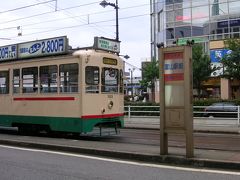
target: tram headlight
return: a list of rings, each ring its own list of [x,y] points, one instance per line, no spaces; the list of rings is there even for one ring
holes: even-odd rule
[[[112,109],[113,105],[113,101],[110,101],[108,104],[108,108],[111,109]]]
[[[105,113],[105,108],[102,108],[101,112],[103,113],[101,114]]]

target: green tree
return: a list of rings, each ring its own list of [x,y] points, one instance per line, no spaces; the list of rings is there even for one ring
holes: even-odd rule
[[[142,72],[143,78],[142,76],[142,81],[140,81],[141,86],[146,90],[148,88],[152,89],[151,90],[153,102],[155,99],[155,82],[158,77],[159,79],[159,66],[158,61],[152,61],[148,63],[147,64],[142,70]]]
[[[199,100],[201,95],[200,93],[203,88],[203,82],[207,80],[210,76],[212,72],[213,72],[218,69],[215,67],[211,67],[211,62],[210,58],[203,50],[203,46],[200,44],[195,44],[192,49],[192,57],[193,63],[192,67],[193,73],[193,88],[197,89],[198,96]]]
[[[225,55],[221,61],[223,65],[224,69],[223,77],[224,77],[228,79],[236,79],[240,80],[240,39],[226,39],[228,40],[224,41],[225,47],[226,49],[230,49],[231,51],[232,52],[226,55]]]

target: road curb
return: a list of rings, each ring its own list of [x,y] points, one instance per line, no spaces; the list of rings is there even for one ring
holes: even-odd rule
[[[64,152],[81,154],[99,156],[120,159],[137,161],[147,163],[151,163],[166,164],[171,165],[184,166],[200,168],[209,168],[229,170],[240,170],[240,163],[235,162],[223,161],[219,161],[207,159],[191,158],[186,158],[181,156],[167,155],[157,155],[145,154],[126,152],[117,151],[113,151],[102,149],[97,149],[81,147],[71,146],[56,145],[52,144],[47,144],[31,142],[22,141],[8,140],[0,140],[0,144],[5,145],[29,148],[48,150],[59,151]]]

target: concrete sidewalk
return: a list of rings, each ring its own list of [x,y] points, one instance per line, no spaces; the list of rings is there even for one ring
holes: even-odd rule
[[[51,138],[26,136],[10,135],[12,136],[1,134],[0,139],[0,144],[4,145],[17,146],[31,148],[36,148],[48,150],[60,151],[85,154],[97,156],[102,156],[112,158],[122,159],[145,162],[146,163],[160,163],[183,166],[187,166],[203,168],[212,168],[229,170],[240,171],[240,152],[236,151],[224,151],[214,150],[194,149],[194,158],[185,158],[185,149],[181,148],[173,147],[169,147],[169,155],[160,156],[160,150],[159,146],[147,145],[135,144],[123,143],[107,142],[92,140],[79,140],[73,139]]]

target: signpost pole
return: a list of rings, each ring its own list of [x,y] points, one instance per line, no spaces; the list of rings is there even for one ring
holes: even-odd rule
[[[193,135],[193,121],[192,88],[192,48],[189,46],[173,46],[175,47],[159,48],[160,60],[160,120],[160,155],[168,155],[168,134],[184,134],[186,142],[186,157],[190,158],[194,156]]]

